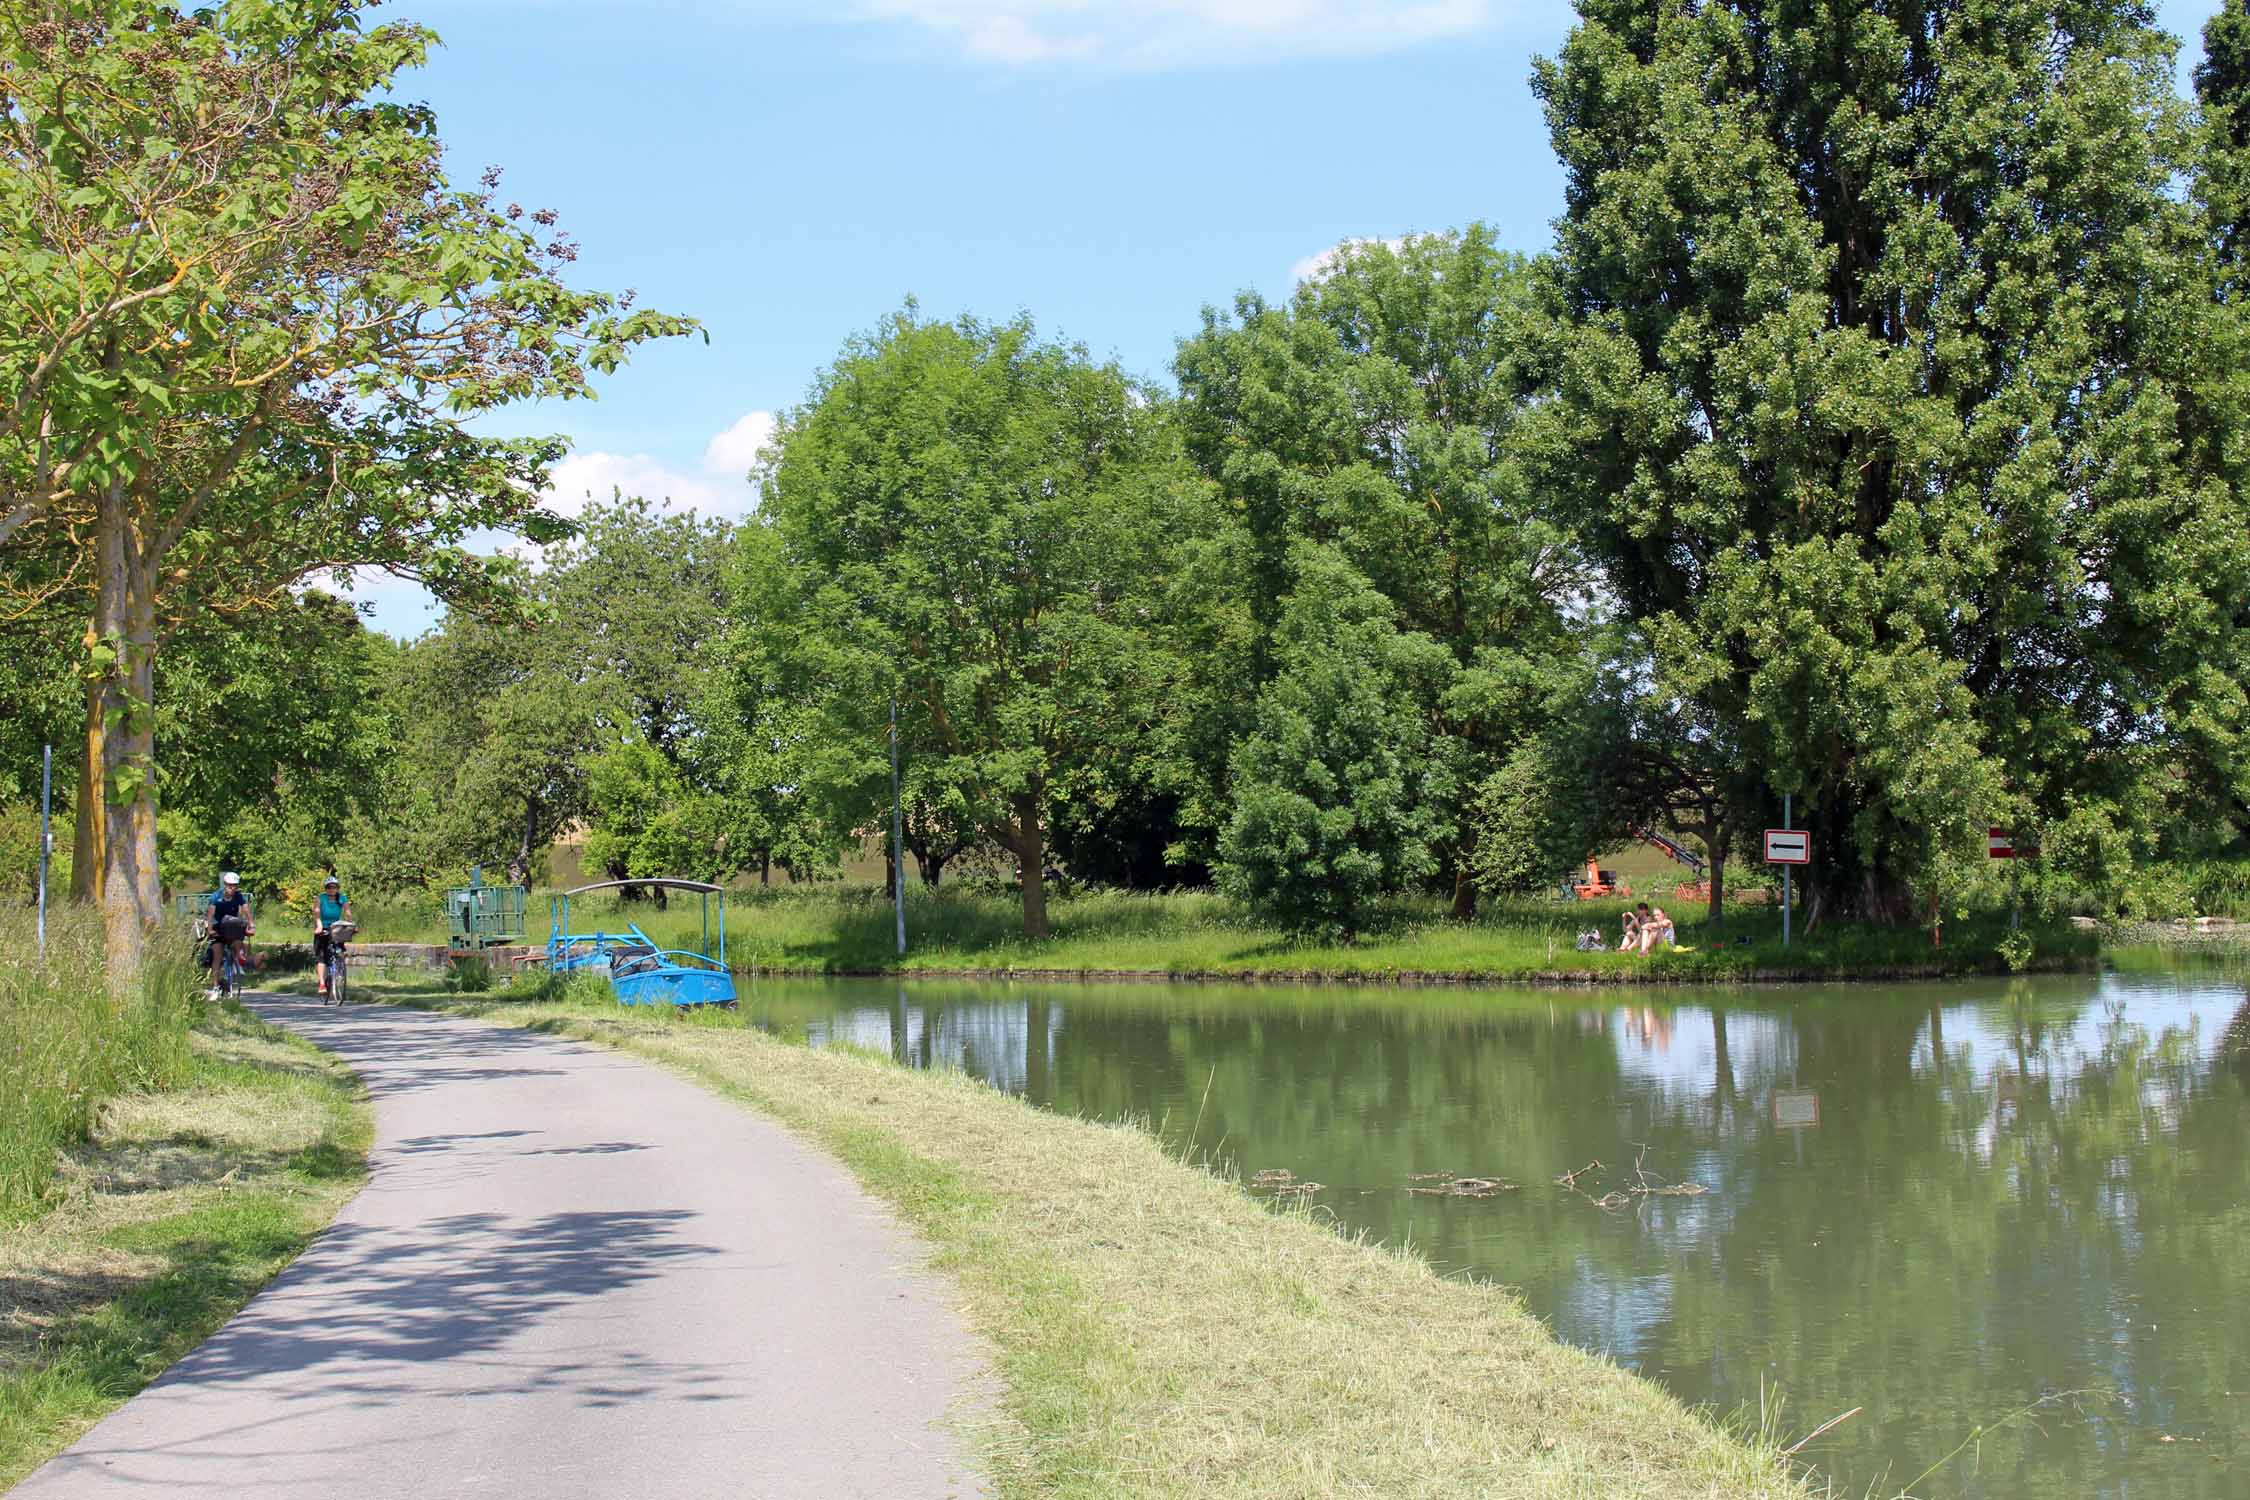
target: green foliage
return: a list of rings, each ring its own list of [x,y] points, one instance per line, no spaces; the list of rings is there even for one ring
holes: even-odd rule
[[[1517,445],[1530,400],[1536,283],[1525,261],[1497,250],[1490,230],[1479,224],[1466,231],[1345,247],[1281,309],[1246,293],[1230,318],[1207,309],[1201,332],[1180,346],[1181,424],[1191,453],[1222,490],[1226,529],[1196,550],[1180,628],[1193,689],[1177,719],[1171,789],[1182,793],[1184,822],[1216,830],[1234,818],[1226,776],[1252,726],[1243,681],[1262,686],[1279,668],[1275,644],[1287,598],[1302,586],[1296,562],[1308,540],[1339,556],[1394,608],[1400,627],[1440,644],[1448,660],[1403,748],[1434,740],[1437,755],[1466,768],[1449,793],[1463,795],[1545,721],[1556,671],[1573,658],[1560,606],[1583,582],[1567,537],[1527,485]],[[1472,836],[1464,804],[1433,810],[1436,854],[1449,872],[1461,874]]]
[[[742,861],[729,853],[728,809],[721,798],[693,791],[677,769],[655,749],[635,741],[601,753],[586,761],[587,804],[593,820],[583,845],[585,861],[619,878],[668,875],[712,881],[735,873]]]
[[[1093,363],[1081,349],[1038,342],[1030,324],[924,323],[911,306],[848,347],[783,426],[759,524],[771,533],[751,543],[741,610],[763,639],[755,680],[812,708],[816,722],[767,730],[760,748],[801,749],[805,780],[837,828],[870,824],[887,791],[888,714],[895,696],[903,744],[925,804],[947,808],[1015,854],[1023,877],[1025,930],[1041,932],[1048,802],[1100,794],[1119,777],[1156,719],[1174,668],[1149,622],[1170,551],[1190,524],[1197,489],[1160,408],[1114,367]]]
[[[471,864],[507,869],[522,883],[552,840],[575,823],[602,816],[590,799],[589,772],[597,759],[631,743],[658,757],[664,787],[676,786],[690,761],[707,756],[705,724],[711,681],[699,644],[725,630],[722,581],[732,546],[732,528],[722,522],[662,513],[642,498],[619,496],[588,506],[576,538],[551,550],[529,593],[542,622],[531,630],[463,611],[448,612],[442,629],[404,648],[385,686],[386,707],[406,732],[380,774],[384,815],[363,825],[352,839],[345,868],[365,871],[371,888],[391,890],[449,882]],[[606,873],[622,878],[631,841],[644,837],[648,799],[617,805],[625,821],[597,824]],[[738,848],[718,844],[720,829],[707,820],[697,828],[703,852],[690,863],[710,874],[731,874],[744,864]],[[651,860],[677,852],[660,837]]]
[[[1443,648],[1423,635],[1399,630],[1391,603],[1339,559],[1307,546],[1291,562],[1300,585],[1285,606],[1274,641],[1279,673],[1259,701],[1250,736],[1237,753],[1232,771],[1234,814],[1220,841],[1219,883],[1258,912],[1292,930],[1354,936],[1379,897],[1427,878],[1437,869],[1435,847],[1446,831],[1441,811],[1451,796],[1459,770],[1441,746],[1423,748],[1427,705],[1452,665]]]
[[[487,959],[479,955],[460,955],[451,959],[445,978],[445,986],[449,993],[480,994],[491,990],[493,983],[491,967]]]
[[[471,557],[463,543],[493,528],[551,542],[569,527],[537,506],[561,441],[483,436],[468,419],[517,401],[578,398],[644,340],[689,332],[694,324],[566,283],[576,249],[542,210],[527,223],[495,200],[496,175],[472,191],[449,183],[430,111],[394,100],[401,73],[424,62],[436,38],[413,24],[366,26],[361,0],[274,0],[188,12],[159,0],[0,10],[0,304],[0,542],[0,597],[83,640],[84,781],[104,794],[78,798],[81,841],[104,858],[77,873],[83,892],[110,905],[120,973],[129,973],[157,893],[156,665],[172,633],[277,608],[306,577],[365,565],[420,579],[449,599],[492,608],[512,603],[520,566]]]
[[[1555,399],[1534,418],[1539,481],[1570,508],[1617,601],[1650,632],[1662,685],[1708,713],[1746,771],[1796,793],[1816,838],[1809,878],[1824,909],[1895,918],[1963,887],[1986,823],[2035,823],[2099,801],[2129,820],[2163,806],[2158,771],[2176,764],[2205,799],[2232,812],[2244,793],[2244,641],[2237,600],[2250,556],[2236,497],[2240,318],[2215,299],[2204,232],[2173,186],[2196,164],[2188,118],[2172,90],[2172,48],[2139,5],[2016,11],[1856,12],[1848,29],[1827,12],[1646,4],[1594,8],[1535,80],[1568,181],[1553,278],[1563,316],[1554,350]]]

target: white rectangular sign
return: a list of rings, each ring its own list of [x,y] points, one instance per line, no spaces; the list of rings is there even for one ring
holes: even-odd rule
[[[1809,864],[1809,832],[1802,830],[1768,828],[1764,830],[1764,858],[1767,863]]]
[[[1812,1091],[1778,1091],[1773,1095],[1772,1112],[1776,1125],[1785,1128],[1805,1128],[1819,1125],[1819,1106],[1817,1093]]]

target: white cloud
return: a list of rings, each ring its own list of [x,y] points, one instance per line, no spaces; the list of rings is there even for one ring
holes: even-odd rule
[[[740,520],[756,505],[755,471],[761,469],[760,452],[771,442],[777,426],[774,412],[754,409],[708,440],[696,470],[676,467],[645,453],[615,454],[597,450],[568,457],[556,465],[544,504],[561,514],[576,516],[591,502],[607,502],[615,492],[647,499],[669,514],[695,512],[706,517]]]
[[[969,59],[1011,65],[1084,61],[1136,67],[1255,62],[1314,56],[1359,56],[1402,49],[1487,28],[1495,19],[1493,0],[859,0],[841,12],[846,19],[864,22],[903,22],[945,39]]]
[[[1325,276],[1338,262],[1341,252],[1349,248],[1377,244],[1383,245],[1395,251],[1406,243],[1407,236],[1380,239],[1361,237],[1348,238],[1333,246],[1303,258],[1293,264],[1289,273],[1292,284]]]
[[[762,468],[760,453],[774,438],[777,425],[776,414],[770,411],[752,411],[712,438],[704,451],[702,465],[707,474],[740,478]]]
[[[542,503],[547,509],[575,518],[591,504],[607,504],[616,492],[645,499],[662,511],[677,514],[692,510],[702,515],[738,517],[748,509],[753,493],[743,479],[729,486],[703,472],[678,469],[646,453],[616,454],[596,450],[571,455],[556,465]]]

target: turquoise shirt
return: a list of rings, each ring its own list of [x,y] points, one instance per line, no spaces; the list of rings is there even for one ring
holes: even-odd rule
[[[323,891],[318,900],[318,913],[319,925],[325,927],[341,919],[345,907],[348,903],[348,898],[339,891],[337,895],[332,896]]]

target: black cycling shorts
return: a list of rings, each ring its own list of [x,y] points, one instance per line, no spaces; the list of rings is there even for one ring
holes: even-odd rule
[[[313,949],[316,963],[325,963],[329,960],[334,944],[330,934],[324,930],[316,930],[313,940]]]
[[[214,925],[214,935],[218,941],[231,944],[242,940],[247,935],[247,921],[239,916],[220,917]]]

